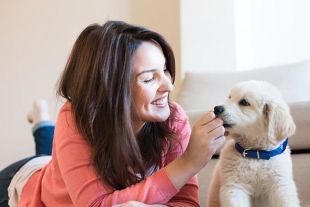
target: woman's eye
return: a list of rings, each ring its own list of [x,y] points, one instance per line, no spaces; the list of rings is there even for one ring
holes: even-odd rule
[[[155,80],[155,77],[153,77],[144,81],[142,82],[146,83],[149,83]]]
[[[243,99],[240,101],[240,105],[247,106],[251,105],[250,104],[247,100]]]

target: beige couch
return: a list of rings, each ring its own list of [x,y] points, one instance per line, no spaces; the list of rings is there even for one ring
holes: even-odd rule
[[[240,81],[254,79],[267,81],[278,87],[284,98],[288,103],[291,109],[291,113],[297,126],[296,134],[289,139],[289,144],[292,151],[293,169],[293,173],[302,207],[310,206],[310,116],[310,60],[304,62],[288,65],[258,69],[248,71],[229,73],[187,73],[181,88],[176,100],[185,110],[189,117],[192,126],[206,111],[211,109],[216,105],[225,101],[231,87],[236,83]],[[200,202],[201,206],[206,206],[206,202],[208,190],[214,167],[218,159],[216,155],[198,174]],[[216,153],[220,155],[220,150]]]

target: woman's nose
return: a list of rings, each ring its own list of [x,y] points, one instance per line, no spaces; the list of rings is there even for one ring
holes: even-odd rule
[[[159,88],[160,91],[169,92],[171,92],[173,89],[173,85],[171,80],[171,76],[166,74],[164,74],[162,78],[161,84]]]

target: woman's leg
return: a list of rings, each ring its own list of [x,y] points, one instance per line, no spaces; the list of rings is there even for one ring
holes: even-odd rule
[[[35,125],[33,129],[33,134],[35,142],[35,154],[38,155],[51,155],[52,151],[52,146],[54,131],[54,124],[53,122],[43,121],[45,122],[40,122]]]
[[[16,162],[12,164],[4,169],[0,171],[0,207],[8,207],[8,192],[7,190],[14,176],[22,166],[32,159],[41,155],[51,155],[52,145],[54,130],[54,123],[50,119],[47,101],[40,99],[34,102],[32,111],[28,115],[28,121],[34,125],[32,130],[34,137],[36,147],[36,155]]]
[[[28,114],[28,120],[29,122],[34,124],[33,128],[32,130],[35,142],[36,155],[51,155],[53,138],[54,132],[54,123],[51,121],[47,101],[46,101],[42,99],[38,99],[33,103],[33,107],[32,111]]]
[[[34,156],[32,157],[26,158],[22,160],[16,162],[12,164],[4,169],[0,171],[0,207],[6,207],[10,206],[8,204],[9,197],[8,196],[8,188],[14,175],[16,174],[21,167],[33,158],[36,156]]]

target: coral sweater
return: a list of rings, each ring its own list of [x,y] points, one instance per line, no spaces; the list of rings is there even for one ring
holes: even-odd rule
[[[94,168],[90,163],[89,159],[91,154],[89,146],[82,138],[74,126],[73,119],[71,115],[71,107],[70,103],[66,103],[61,109],[56,123],[52,155],[51,161],[41,170],[32,175],[23,188],[19,204],[19,207],[25,206],[34,207],[46,206],[51,207],[67,207],[76,206],[81,207],[94,206],[110,206],[127,202],[133,200],[149,204],[166,204],[170,206],[199,206],[198,201],[198,193],[197,176],[190,179],[180,190],[175,187],[166,173],[164,167],[142,181],[123,190],[113,190],[109,185],[104,185],[96,174]],[[183,121],[174,123],[174,125],[181,133],[181,143],[183,150],[179,148],[174,152],[169,154],[167,159],[163,160],[165,166],[174,159],[182,154],[188,144],[191,131],[187,116],[181,107],[175,103],[179,112],[178,117]]]

